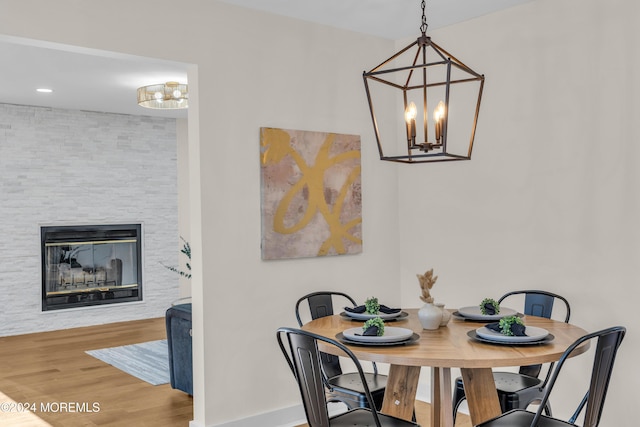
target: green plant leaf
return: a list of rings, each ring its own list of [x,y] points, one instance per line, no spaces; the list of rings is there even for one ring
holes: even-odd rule
[[[176,273],[185,278],[190,279],[191,277],[191,263],[190,265],[191,257],[191,250],[189,242],[185,240],[181,235],[180,237],[183,243],[180,253],[184,254],[187,258],[189,260],[185,262],[185,266],[187,271],[182,270],[177,267],[172,266],[168,266],[163,263],[161,263],[164,267],[171,271]]]
[[[492,314],[498,314],[500,311],[500,307],[499,303],[495,300],[490,298],[484,298],[480,304],[480,308],[481,312],[483,315]],[[495,313],[491,313],[487,310],[486,306],[488,305],[492,305],[495,310]]]
[[[376,315],[379,313],[380,305],[377,298],[375,297],[371,297],[365,301],[365,306],[366,312],[367,314]]]
[[[384,321],[383,319],[379,317],[375,317],[375,318],[368,319],[364,324],[363,329],[363,331],[366,331],[369,327],[373,326],[377,326],[378,327],[378,331],[377,335],[381,337],[384,333]]]
[[[500,319],[499,324],[502,334],[508,336],[513,336],[514,334],[511,329],[513,324],[517,324],[524,325],[524,322],[517,316],[508,316]]]

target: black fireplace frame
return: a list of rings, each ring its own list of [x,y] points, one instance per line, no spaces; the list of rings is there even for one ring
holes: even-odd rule
[[[142,301],[143,293],[143,279],[142,224],[128,224],[73,225],[47,226],[41,226],[41,254],[42,312],[81,307],[107,305],[127,302]],[[79,286],[75,289],[67,289],[64,293],[58,292],[52,293],[47,290],[47,247],[72,242],[80,245],[95,242],[101,243],[106,242],[117,243],[121,241],[129,243],[133,238],[136,255],[135,286],[122,286],[106,283],[102,286]]]

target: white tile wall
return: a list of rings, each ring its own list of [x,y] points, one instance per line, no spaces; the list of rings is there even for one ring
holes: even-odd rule
[[[0,336],[10,335],[161,316],[178,295],[178,277],[160,264],[178,265],[176,122],[170,119],[0,104]],[[143,302],[129,303],[46,312],[41,310],[40,226],[58,224],[139,223],[143,223]]]

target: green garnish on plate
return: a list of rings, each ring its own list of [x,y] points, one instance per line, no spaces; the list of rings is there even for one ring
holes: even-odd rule
[[[380,305],[377,298],[375,297],[371,297],[365,301],[365,305],[366,313],[368,314],[375,315],[379,314],[380,306]]]
[[[500,310],[500,306],[498,302],[496,300],[489,298],[484,298],[480,304],[480,309],[482,314],[485,315],[492,315],[499,314]]]
[[[375,318],[368,319],[364,324],[363,328],[363,332],[366,332],[370,327],[374,326],[378,328],[377,331],[377,336],[383,336],[384,334],[384,320],[379,317],[375,317]]]
[[[502,334],[508,336],[524,336],[525,327],[524,323],[520,317],[516,316],[507,316],[500,319],[499,323],[500,329]]]

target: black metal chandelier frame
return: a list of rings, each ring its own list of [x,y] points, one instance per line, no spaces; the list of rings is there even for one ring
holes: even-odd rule
[[[425,0],[422,0],[422,15],[421,36],[415,41],[367,72],[362,73],[379,153],[381,160],[408,163],[419,163],[464,160],[470,160],[472,152],[484,83],[484,76],[476,72],[432,41],[426,34]],[[416,106],[408,102],[408,94],[412,91],[421,91],[423,141],[416,141],[416,128],[415,119],[407,119],[407,137],[406,154],[392,155],[385,155],[375,112],[369,81],[385,84],[401,91],[406,115],[413,107],[415,115]],[[469,143],[466,153],[458,154],[449,151],[448,143],[449,129],[449,120],[451,85],[480,82],[473,116]],[[428,114],[427,89],[444,85],[443,114],[430,125]],[[414,47],[418,47],[411,65],[393,68],[384,68],[389,64]],[[446,78],[442,81],[429,82],[427,79],[433,67],[446,67]],[[459,70],[465,78],[452,78],[452,69]],[[429,127],[434,127],[434,136],[430,142],[427,137]],[[428,51],[435,52],[435,60],[428,61]],[[407,73],[406,79],[394,77],[399,73]],[[414,75],[418,75],[419,83],[412,82]]]

